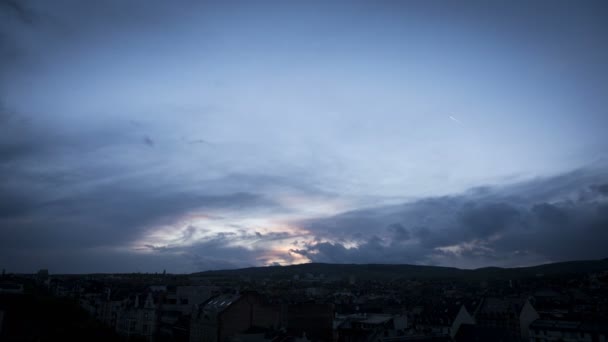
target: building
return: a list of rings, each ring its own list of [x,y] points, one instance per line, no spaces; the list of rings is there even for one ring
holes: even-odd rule
[[[404,335],[407,328],[407,316],[384,314],[365,314],[356,314],[337,316],[335,320],[335,324],[338,336],[338,341],[345,342],[349,342],[375,340],[382,338],[394,337],[400,335]]]
[[[534,342],[548,342],[552,341],[569,342],[579,341],[584,342],[604,342],[608,341],[608,325],[594,322],[569,321],[561,320],[550,320],[540,319],[535,321],[530,325],[529,332],[529,341]]]
[[[119,334],[128,337],[135,336],[144,337],[150,341],[156,332],[156,325],[157,321],[156,308],[152,294],[148,293],[144,302],[140,301],[140,295],[136,295],[134,301],[129,300],[125,302],[122,310],[118,311],[116,330]]]
[[[224,294],[215,296],[196,307],[192,315],[190,330],[190,342],[222,342],[229,341],[235,337],[253,328],[259,328],[271,330],[278,329],[281,324],[280,318],[280,308],[264,302],[262,298],[256,293]]]
[[[424,309],[414,320],[414,328],[417,333],[432,336],[448,336],[452,338],[457,334],[461,325],[466,324],[475,324],[475,320],[469,312],[464,304],[453,304],[451,305],[443,305],[431,308]]]
[[[494,328],[498,330],[504,329],[510,333],[516,339],[528,340],[529,328],[530,324],[539,318],[539,315],[527,298],[503,298],[487,297],[482,300],[475,313],[474,317],[477,324],[482,327]]]
[[[189,339],[190,321],[190,317],[196,305],[203,303],[216,294],[217,288],[210,286],[174,286],[170,287],[162,286],[156,286],[148,288],[155,293],[158,299],[158,334],[164,338],[175,339],[181,336],[186,336],[185,339]]]
[[[490,341],[495,342],[520,342],[523,341],[509,330],[501,327],[494,327],[482,326],[471,324],[463,324],[454,338],[454,342],[486,342]]]
[[[286,323],[287,331],[290,335],[300,337],[304,336],[311,341],[330,341],[334,340],[334,332],[333,325],[335,309],[333,304],[303,303],[291,304],[281,309],[281,321]]]
[[[3,282],[5,283],[0,283],[0,293],[13,294],[23,294],[24,292],[24,288],[23,284],[10,282]]]

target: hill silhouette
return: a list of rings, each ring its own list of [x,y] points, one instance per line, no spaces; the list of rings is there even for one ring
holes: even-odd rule
[[[399,264],[346,264],[312,263],[284,266],[276,266],[254,267],[238,269],[205,271],[192,274],[198,276],[211,278],[220,277],[224,278],[243,277],[254,279],[289,279],[295,276],[304,276],[308,274],[317,276],[322,275],[329,278],[346,278],[354,275],[357,279],[377,280],[422,279],[512,279],[541,276],[549,276],[583,274],[604,271],[608,271],[608,258],[606,259],[559,262],[527,267],[504,268],[498,267],[487,267],[475,269],[462,269],[451,267]]]

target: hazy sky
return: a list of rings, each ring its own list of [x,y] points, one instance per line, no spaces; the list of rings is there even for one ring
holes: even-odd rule
[[[32,1],[0,0],[0,268],[23,273],[47,267],[52,272],[191,272],[208,269],[307,262],[436,264],[469,268],[492,265],[516,266],[563,260],[607,257],[608,229],[608,6],[605,1],[227,1]]]

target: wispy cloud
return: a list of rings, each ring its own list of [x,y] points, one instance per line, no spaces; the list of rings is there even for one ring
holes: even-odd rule
[[[454,117],[455,116],[450,115],[449,118],[451,120],[454,122],[456,122],[458,124],[462,125],[463,123],[459,120]]]

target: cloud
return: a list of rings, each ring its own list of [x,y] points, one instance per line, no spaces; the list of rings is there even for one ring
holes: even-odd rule
[[[402,244],[398,241],[380,238],[374,234],[366,239],[366,241],[356,246],[351,247],[339,242],[313,242],[300,249],[291,249],[292,253],[298,254],[306,257],[313,262],[334,263],[358,263],[362,264],[371,263],[379,263],[383,264],[390,263],[396,264],[401,263],[411,263],[432,264],[433,262],[424,252],[420,246],[415,244]]]
[[[62,179],[51,178],[41,180],[25,191],[6,183],[0,184],[3,194],[0,204],[2,229],[0,231],[2,238],[0,243],[5,247],[27,247],[25,241],[37,242],[46,246],[67,247],[76,245],[95,246],[122,244],[133,239],[152,226],[166,224],[187,213],[196,210],[202,211],[215,209],[230,210],[245,210],[257,208],[278,208],[278,205],[260,195],[241,192],[213,195],[200,194],[196,189],[189,191],[172,190],[172,185],[159,183],[152,178],[143,177],[112,181],[106,184],[84,186],[81,190],[74,193],[63,194],[60,187],[69,185],[71,179],[66,177]],[[34,197],[36,188],[47,187],[44,197]]]
[[[141,137],[151,128],[145,124],[135,127],[125,120],[98,127],[84,127],[76,131],[46,130],[42,122],[5,110],[5,125],[1,127],[0,170],[4,176],[0,180],[0,261],[33,271],[35,261],[17,257],[26,254],[47,255],[54,267],[65,270],[61,259],[83,252],[109,260],[119,255],[137,260],[139,269],[151,269],[157,260],[186,272],[215,268],[251,266],[306,259],[319,262],[436,264],[469,267],[495,265],[509,266],[570,259],[605,257],[603,250],[608,238],[605,229],[607,217],[605,167],[591,167],[552,177],[534,179],[509,185],[477,187],[456,195],[422,198],[404,203],[358,209],[331,216],[291,220],[287,216],[281,220],[300,231],[269,232],[260,230],[263,226],[239,223],[224,235],[202,234],[203,226],[173,226],[190,213],[215,217],[269,217],[292,214],[303,208],[286,207],[280,200],[285,194],[307,196],[324,202],[338,196],[308,178],[279,169],[264,173],[255,168],[235,171],[223,165],[214,169],[206,167],[220,162],[215,158],[208,158],[180,169],[180,159],[170,159],[173,150],[162,150],[172,142],[155,145],[153,150],[141,145]],[[173,227],[172,236],[163,244],[133,245],[158,227],[166,225]],[[291,248],[275,249],[278,243],[292,244],[290,237],[300,242]],[[111,263],[89,260],[104,268]],[[111,254],[103,257],[95,251],[101,250]],[[124,263],[125,272],[134,263]],[[185,145],[178,137],[174,145]],[[201,167],[192,172],[193,164]]]
[[[182,244],[193,236],[192,231],[200,229],[190,225],[184,232],[184,236],[188,236],[175,244],[162,246],[148,245],[141,246],[140,251],[149,252],[154,255],[161,254],[170,255],[183,260],[188,266],[191,271],[196,271],[212,269],[221,269],[238,268],[273,264],[280,260],[288,263],[294,259],[287,253],[278,252],[272,248],[272,242],[296,238],[294,234],[287,232],[276,232],[264,234],[257,232],[250,233],[246,230],[222,232],[217,232],[202,239],[192,239],[190,243]],[[242,243],[248,246],[246,248]]]
[[[462,125],[462,122],[454,117],[455,116],[450,115],[449,118],[451,120],[455,122],[460,125]]]
[[[195,139],[193,140],[187,140],[188,144],[197,144],[212,145],[209,141],[202,139]]]
[[[597,192],[602,195],[607,196],[608,196],[608,184],[599,184],[601,185],[596,185],[592,186],[592,190]]]
[[[484,187],[484,191],[473,190],[460,195],[424,199],[400,205],[353,211],[332,217],[302,222],[318,239],[292,251],[315,261],[347,263],[370,262],[393,263],[431,263],[464,267],[487,266],[516,266],[534,263],[578,259],[603,258],[607,256],[604,246],[608,243],[608,232],[605,228],[608,221],[608,202],[596,184],[606,177],[602,170],[591,168],[553,177],[498,187]]]
[[[150,147],[153,147],[154,145],[154,140],[152,140],[149,136],[145,135],[147,136],[144,136],[143,140],[144,144]]]
[[[165,253],[164,259],[176,258],[190,266],[178,269],[192,271],[210,268],[245,266],[265,263],[264,254],[270,255],[277,252],[260,242],[256,244],[257,251],[248,250],[242,246],[227,245],[223,248],[209,249],[212,242],[197,241],[192,228],[187,228],[177,242],[190,246],[198,244],[201,249],[166,252],[174,246],[160,246],[151,249],[147,259],[138,252],[124,251],[158,227],[175,225],[192,213],[225,222],[230,220],[221,216],[242,217],[262,217],[288,213],[294,209],[284,207],[273,195],[287,192],[304,196],[327,196],[305,180],[252,171],[246,172],[232,172],[224,166],[196,169],[188,167],[181,173],[173,168],[174,159],[158,158],[158,154],[172,156],[172,152],[158,151],[171,144],[155,145],[153,150],[141,146],[141,131],[149,127],[132,127],[126,120],[101,127],[84,126],[75,131],[45,129],[44,122],[29,119],[23,114],[10,112],[2,117],[4,121],[0,131],[0,152],[0,247],[4,251],[0,256],[1,263],[23,270],[35,271],[34,261],[26,262],[27,258],[16,258],[27,253],[49,256],[57,270],[69,271],[60,260],[79,251],[86,253],[103,249],[115,254],[126,255],[140,261],[139,269],[149,267],[156,259],[153,254]],[[283,235],[261,231],[259,235],[253,233],[230,238],[251,242],[260,241],[267,243],[288,237],[288,232]],[[264,227],[244,226],[238,229],[259,229]],[[217,159],[209,158],[206,165],[217,163]],[[217,252],[215,256],[206,254],[205,250]],[[179,225],[172,228],[177,233]],[[122,248],[119,252],[111,248]]]
[[[396,241],[406,241],[410,239],[410,232],[400,223],[396,223],[389,225],[387,229],[393,233],[393,239]]]
[[[461,226],[469,228],[468,236],[475,238],[486,238],[494,234],[499,233],[507,229],[511,226],[516,225],[520,214],[518,210],[509,204],[505,203],[465,203],[461,210],[459,219]]]
[[[527,88],[514,92],[508,81],[489,93],[512,95],[477,104],[448,98],[480,93],[475,85],[488,82],[469,82],[457,94],[445,90],[462,78],[458,73],[442,72],[443,58],[428,59],[420,56],[451,56],[458,70],[475,70],[481,80],[496,70],[505,70],[506,81],[512,70],[535,66],[527,61],[513,61],[515,69],[504,68],[502,57],[512,55],[501,51],[480,69],[471,53],[488,57],[487,44],[470,39],[470,45],[420,44],[414,55],[389,41],[421,41],[415,32],[434,32],[434,24],[413,31],[399,25],[384,31],[386,9],[365,29],[334,30],[339,25],[361,21],[366,11],[344,11],[331,5],[322,11],[316,6],[249,9],[207,2],[182,6],[164,2],[140,3],[112,0],[101,2],[0,0],[0,257],[0,262],[27,271],[36,270],[34,255],[59,267],[81,269],[86,261],[103,269],[125,257],[124,268],[152,268],[157,260],[182,270],[281,262],[307,257],[312,260],[482,264],[494,264],[509,256],[517,264],[557,258],[600,255],[606,195],[605,170],[586,170],[504,186],[486,186],[459,193],[481,180],[502,183],[506,174],[538,175],[570,168],[573,160],[565,158],[592,144],[605,145],[600,116],[589,114],[583,119],[553,112],[556,96],[529,104]],[[601,113],[603,97],[594,95],[583,107],[571,101],[593,95],[599,83],[573,77],[574,68],[564,84],[585,84],[572,96],[558,96],[564,112]],[[451,112],[466,112],[471,126],[466,136],[442,117],[424,118],[415,112],[446,112],[432,108],[437,93],[446,94]],[[579,15],[588,37],[601,37],[602,18]],[[420,70],[424,84],[396,82],[395,71]],[[528,113],[544,113],[549,129],[529,132]],[[389,58],[377,69],[368,68],[371,55],[364,51],[376,51]],[[550,83],[556,72],[539,71],[551,77],[526,80],[531,90]],[[590,62],[575,65],[604,65],[599,53],[570,57]],[[558,48],[568,46],[549,37],[537,40]],[[272,26],[258,23],[280,23],[286,34],[276,35]],[[566,244],[567,239],[591,246],[586,251]],[[380,30],[387,38],[378,42],[367,29]],[[509,109],[516,117],[502,113],[504,102],[522,107]],[[567,51],[592,51],[591,41]],[[472,30],[448,30],[456,39]],[[313,30],[305,18],[313,18],[318,23]],[[448,18],[446,25],[467,20]],[[582,75],[603,74],[580,69]],[[404,54],[410,67],[402,68]],[[327,31],[339,34],[328,40]],[[586,231],[598,238],[584,238]]]
[[[190,272],[212,268],[241,267],[265,263],[258,255],[263,249],[255,251],[233,245],[238,239],[253,240],[252,236],[233,236],[229,233],[219,234],[210,239],[197,240],[194,235],[205,230],[188,226],[175,240],[173,246],[144,246],[150,253],[145,257],[131,245],[156,226],[175,224],[185,213],[212,210],[237,210],[243,213],[274,206],[271,202],[258,195],[243,193],[213,196],[204,196],[193,193],[170,193],[165,190],[159,190],[162,194],[157,193],[152,189],[145,191],[121,183],[84,194],[46,203],[37,203],[28,197],[16,202],[16,195],[2,197],[0,208],[0,259],[5,266],[32,270],[45,264],[59,272],[75,272],[60,261],[79,251],[86,253],[103,249],[109,254],[116,254],[139,261],[138,269],[150,269],[157,258],[155,254],[167,254],[163,258],[167,264],[170,259],[182,260],[183,265],[178,269]],[[48,261],[41,258],[31,261],[15,258],[24,253],[53,256]],[[108,271],[135,271],[124,266],[132,263],[115,264],[115,269],[104,268]],[[267,239],[279,238],[268,234]],[[112,258],[112,255],[106,255],[102,259]],[[98,271],[92,267],[88,272]]]

